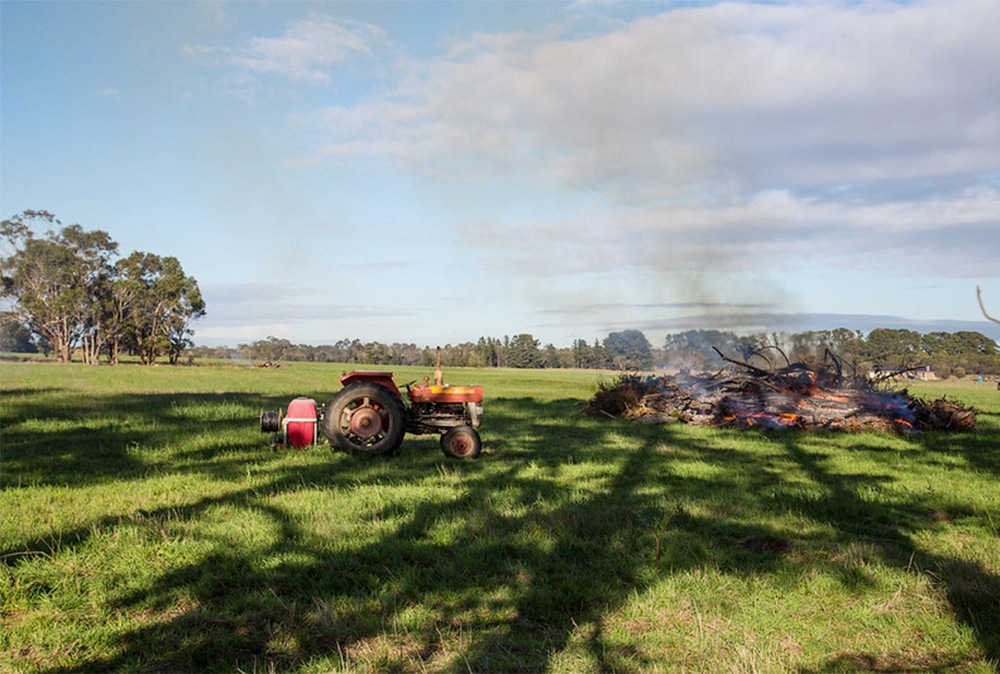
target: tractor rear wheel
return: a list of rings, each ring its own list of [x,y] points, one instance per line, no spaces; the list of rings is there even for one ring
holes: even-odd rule
[[[441,436],[440,442],[443,452],[451,458],[464,459],[473,459],[478,457],[481,451],[481,438],[475,429],[467,425],[460,425],[451,428]]]
[[[323,420],[323,431],[332,445],[344,451],[381,455],[393,453],[401,444],[405,433],[406,415],[401,399],[383,385],[367,382],[348,385],[334,396],[327,405]]]

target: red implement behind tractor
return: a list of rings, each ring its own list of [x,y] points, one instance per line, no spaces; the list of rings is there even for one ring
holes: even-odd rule
[[[352,371],[339,378],[343,387],[321,410],[312,398],[299,397],[290,403],[283,417],[281,411],[265,411],[260,414],[260,431],[274,433],[274,442],[304,447],[318,442],[320,428],[332,446],[346,451],[380,455],[392,453],[399,447],[405,434],[441,434],[440,444],[445,454],[455,458],[476,458],[481,450],[481,440],[478,432],[483,412],[483,387],[444,385],[438,368],[433,385],[425,378],[424,385],[405,384],[406,396],[401,395],[391,372],[375,371]]]

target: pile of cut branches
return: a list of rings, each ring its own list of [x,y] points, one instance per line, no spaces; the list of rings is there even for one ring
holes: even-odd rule
[[[679,422],[722,427],[855,431],[877,431],[901,433],[920,431],[970,431],[975,428],[976,411],[943,398],[928,402],[912,396],[905,390],[890,390],[884,380],[861,377],[849,372],[841,360],[829,354],[820,364],[790,363],[783,367],[760,367],[728,358],[719,353],[729,365],[716,373],[693,374],[685,371],[673,376],[645,377],[626,373],[613,381],[599,383],[598,390],[585,408],[586,413],[653,423]]]

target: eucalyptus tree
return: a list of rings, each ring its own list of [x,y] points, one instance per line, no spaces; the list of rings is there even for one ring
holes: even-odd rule
[[[191,323],[205,315],[205,304],[196,280],[185,274],[177,258],[169,256],[163,257],[150,253],[136,252],[116,264],[117,311],[116,320],[121,320],[119,335],[132,353],[138,355],[142,364],[153,364],[159,356],[167,355],[171,363],[175,363],[183,349],[190,345]]]
[[[86,231],[79,225],[64,226],[53,214],[46,211],[27,210],[0,223],[0,234],[8,245],[0,262],[3,296],[14,301],[14,312],[20,322],[51,345],[59,361],[70,362],[75,347],[82,346],[85,360],[94,363],[100,344],[105,306],[101,299],[113,271],[110,261],[118,246],[105,231]],[[35,229],[49,227],[43,237],[36,236]]]
[[[27,210],[0,223],[0,239],[5,243],[0,262],[0,292],[10,305],[9,316],[53,350],[60,362],[71,362],[74,350],[79,349],[85,363],[95,363],[103,352],[115,363],[126,348],[146,363],[153,363],[158,356],[168,355],[172,363],[191,342],[191,323],[205,314],[205,304],[195,279],[185,274],[177,258],[137,252],[112,264],[119,247],[104,230],[86,231],[79,225],[64,226],[48,211]],[[43,237],[35,232],[48,228]]]

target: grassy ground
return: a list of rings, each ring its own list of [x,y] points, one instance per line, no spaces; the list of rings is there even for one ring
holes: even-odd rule
[[[323,402],[336,390],[341,367],[300,364],[273,370],[229,367],[156,368],[4,363],[0,368],[2,438],[0,512],[0,671],[437,671],[684,672],[997,671],[1000,658],[1000,393],[988,383],[920,384],[916,396],[953,398],[981,410],[976,434],[896,436],[771,433],[633,424],[581,416],[580,408],[598,384],[592,372],[449,370],[447,382],[486,385],[483,456],[477,461],[447,461],[433,437],[408,437],[396,457],[377,459],[340,454],[327,447],[273,450],[257,428],[257,414],[304,394]],[[397,381],[421,380],[429,371],[398,367]]]

